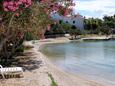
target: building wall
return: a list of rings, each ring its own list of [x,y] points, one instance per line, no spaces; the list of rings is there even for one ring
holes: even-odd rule
[[[79,29],[82,30],[84,29],[84,18],[80,15],[73,16],[67,17],[58,15],[58,14],[55,13],[50,16],[55,20],[63,20],[66,24],[68,21],[69,24],[74,25]]]

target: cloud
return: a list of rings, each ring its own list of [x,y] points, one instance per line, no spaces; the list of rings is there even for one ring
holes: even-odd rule
[[[102,18],[104,16],[102,15],[108,14],[106,15],[111,15],[115,14],[115,0],[74,0],[76,4],[76,6],[74,8],[75,12],[80,12],[83,16],[96,17]],[[84,10],[85,12],[86,13],[83,12]]]

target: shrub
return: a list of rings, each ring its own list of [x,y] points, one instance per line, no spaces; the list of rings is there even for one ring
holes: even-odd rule
[[[18,52],[24,52],[24,46],[22,45],[15,51]]]
[[[29,41],[34,39],[33,34],[32,36],[31,32],[25,32],[25,40]]]

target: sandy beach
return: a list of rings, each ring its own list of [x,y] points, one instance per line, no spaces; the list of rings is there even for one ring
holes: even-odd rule
[[[32,44],[32,45],[33,46],[35,47],[29,50],[27,50],[23,53],[27,53],[26,54],[27,61],[24,62],[24,64],[19,63],[18,66],[19,66],[23,67],[24,71],[24,77],[22,78],[15,78],[3,79],[5,80],[1,79],[0,82],[0,86],[51,86],[52,82],[52,80],[50,76],[49,78],[49,74],[52,75],[53,79],[54,79],[55,83],[57,83],[58,86],[104,86],[94,81],[90,80],[89,80],[78,75],[75,75],[64,71],[56,66],[50,62],[48,58],[39,51],[39,48],[43,46],[44,44],[53,43],[65,43],[70,42],[70,40],[66,38],[56,38],[58,39],[52,39],[44,40],[34,41],[34,45],[33,42],[27,42],[27,44]],[[29,57],[29,61],[28,59]]]

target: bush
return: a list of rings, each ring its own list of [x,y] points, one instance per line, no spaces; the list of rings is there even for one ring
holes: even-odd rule
[[[18,52],[24,52],[24,46],[22,45],[15,51]]]
[[[25,32],[25,40],[29,41],[34,39],[34,38],[30,32]]]

